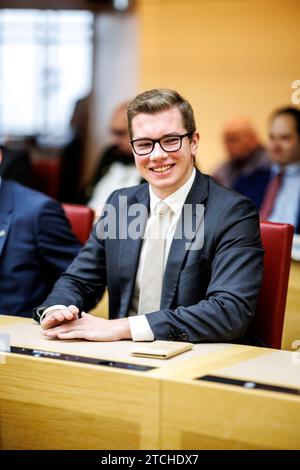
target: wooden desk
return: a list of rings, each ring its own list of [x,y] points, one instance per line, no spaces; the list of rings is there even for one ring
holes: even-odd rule
[[[5,364],[0,365],[0,448],[5,449],[158,449],[160,445],[160,422],[161,378],[165,369],[167,377],[174,367],[177,371],[184,362],[197,357],[204,361],[212,355],[228,350],[227,354],[234,354],[237,348],[227,344],[215,344],[199,345],[193,350],[166,361],[131,357],[130,353],[133,343],[129,341],[110,343],[95,343],[83,341],[59,341],[46,339],[41,335],[40,327],[31,320],[13,317],[0,317],[0,332],[10,334],[11,344],[15,346],[95,358],[110,361],[119,361],[131,364],[153,366],[157,368],[143,372],[96,365],[15,354],[2,354]]]
[[[300,262],[292,261],[291,266],[287,301],[285,319],[283,337],[283,341],[282,348],[290,351],[293,347],[292,345],[294,340],[300,340]]]
[[[300,449],[300,359],[290,352],[254,348],[226,359],[228,364],[214,362],[209,368],[193,359],[194,368],[190,362],[188,371],[163,381],[162,422],[162,433],[161,446],[165,449]],[[283,393],[281,389],[263,390],[253,388],[253,382],[287,388],[298,389],[298,394]],[[222,381],[232,379],[228,384],[196,379],[208,374]]]
[[[131,357],[130,353],[133,343],[129,341],[109,343],[95,343],[83,341],[59,341],[46,339],[41,335],[40,327],[31,320],[13,317],[0,317],[0,333],[9,334],[13,346],[80,356],[156,368],[141,371],[40,357],[11,353],[0,353],[0,362],[5,359],[5,364],[0,364],[0,449],[106,449],[255,448],[287,448],[291,446],[300,448],[300,396],[267,391],[251,390],[235,386],[198,381],[194,378],[208,374],[229,377],[237,377],[300,388],[300,364],[291,367],[291,353],[231,344],[196,344],[193,350],[166,361]]]

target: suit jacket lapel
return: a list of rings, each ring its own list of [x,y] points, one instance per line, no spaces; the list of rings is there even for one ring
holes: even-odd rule
[[[0,191],[0,257],[3,252],[6,240],[7,239],[10,227],[12,221],[13,213],[12,208],[13,210],[12,189],[10,183],[4,180],[1,180]]]
[[[185,227],[184,220],[184,208],[178,222],[173,241],[172,242],[168,258],[164,276],[161,300],[161,309],[170,307],[175,294],[183,262],[188,253],[188,248],[193,240],[189,239],[186,232],[181,227]],[[195,179],[191,189],[186,199],[185,204],[186,205],[190,204],[193,220],[193,230],[196,234],[199,229],[200,225],[203,220],[204,211],[198,211],[196,206],[199,204],[203,204],[208,195],[208,183],[206,178],[198,171],[196,171]],[[186,214],[188,217],[188,212]]]
[[[126,238],[120,240],[120,277],[121,299],[121,306],[120,310],[121,316],[126,316],[129,309],[133,290],[134,288],[140,253],[143,239],[142,237],[144,233],[147,222],[150,202],[149,190],[149,186],[146,184],[141,187],[139,192],[137,193],[135,202],[142,204],[147,208],[147,213],[141,218],[140,237],[136,239],[134,239],[127,234]],[[127,228],[133,220],[138,216],[136,215],[130,217],[127,212]]]

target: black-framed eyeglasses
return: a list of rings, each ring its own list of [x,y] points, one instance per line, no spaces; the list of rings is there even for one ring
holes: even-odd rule
[[[179,150],[182,145],[182,141],[184,137],[191,137],[195,132],[189,132],[184,134],[180,135],[175,134],[166,136],[159,139],[153,139],[147,138],[131,140],[130,142],[134,151],[137,155],[144,156],[150,154],[154,149],[156,143],[159,143],[160,147],[166,152],[175,152]]]

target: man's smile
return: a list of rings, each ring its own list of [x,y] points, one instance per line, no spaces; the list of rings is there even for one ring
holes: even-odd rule
[[[157,166],[150,168],[151,171],[155,173],[164,174],[170,171],[176,164],[174,163],[172,164],[168,164]]]

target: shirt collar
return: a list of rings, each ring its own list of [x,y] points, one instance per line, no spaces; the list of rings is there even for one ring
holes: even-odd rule
[[[298,162],[284,166],[284,174],[288,176],[294,176],[300,174],[300,163]],[[273,164],[271,168],[272,174],[275,175],[279,173],[282,168],[281,166],[277,164]]]
[[[181,213],[183,205],[190,190],[193,184],[195,177],[196,173],[195,166],[188,180],[177,190],[166,198],[164,200],[165,203],[169,205],[174,214]],[[150,209],[152,214],[155,207],[161,200],[154,194],[153,190],[149,184],[150,202]]]

